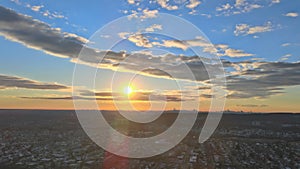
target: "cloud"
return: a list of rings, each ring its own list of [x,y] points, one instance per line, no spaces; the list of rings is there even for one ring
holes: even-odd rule
[[[178,6],[174,5],[170,5],[168,4],[168,0],[157,0],[157,2],[161,7],[166,9],[169,10],[177,10],[178,8]]]
[[[18,88],[29,89],[44,89],[53,90],[68,89],[69,87],[64,85],[52,83],[45,83],[36,81],[29,79],[24,78],[15,76],[1,75],[0,73],[0,89]]]
[[[281,44],[282,47],[293,46],[300,46],[300,43],[285,43]]]
[[[35,12],[42,14],[42,15],[51,19],[55,18],[58,19],[56,18],[61,19],[67,19],[67,17],[66,17],[60,13],[55,11],[51,11],[47,10],[48,9],[42,10],[46,7],[43,5],[35,5],[33,6],[27,3],[25,6],[25,7],[30,9]],[[23,4],[21,3],[19,4],[17,5],[19,5]]]
[[[223,61],[223,65],[226,67],[236,67],[233,65],[241,65],[245,68],[239,69],[239,74],[234,75],[227,78],[227,89],[229,94],[228,98],[234,99],[249,98],[266,98],[272,95],[284,93],[283,90],[285,87],[290,86],[300,85],[298,78],[300,74],[300,63],[288,63],[276,62],[272,63],[266,62],[240,62],[234,63],[227,61]],[[198,81],[204,81],[209,79],[206,70],[201,62],[195,62],[195,58],[186,57],[182,56],[181,60],[187,60],[192,61],[188,65],[195,74]],[[97,98],[97,100],[110,100],[111,96],[116,96],[117,100],[123,99],[122,98],[120,93],[100,92],[96,92],[95,95]],[[146,70],[148,74],[152,74],[160,77],[169,75],[166,73],[158,69],[150,70]],[[177,57],[172,55],[168,55],[167,57],[162,57],[158,59],[162,62],[160,63],[164,63],[168,60],[172,60],[177,63],[176,59],[178,59]],[[168,72],[176,70],[182,70],[181,65],[174,65],[168,67],[164,66],[164,69]],[[136,58],[140,56],[138,54],[131,60],[140,60],[140,64],[142,62],[149,65],[149,61]],[[176,76],[180,79],[186,78],[184,73],[178,71]],[[81,93],[82,98],[88,96],[93,96],[94,93],[90,92]],[[135,100],[144,100],[146,93],[137,97],[135,97]],[[37,87],[41,85],[34,85],[34,88],[46,88],[45,86]],[[66,88],[64,87],[51,87],[47,84],[48,88],[54,88],[52,89],[61,88]],[[204,90],[209,89],[208,87],[198,89]],[[133,65],[131,65],[121,65],[125,67],[127,66],[129,67]],[[162,98],[162,96],[157,96],[156,99]],[[146,65],[138,64],[140,66],[144,66]],[[151,60],[155,58],[147,58]],[[4,84],[2,80],[0,84]],[[57,99],[63,99],[61,98],[54,98]],[[172,100],[170,96],[169,100]],[[17,86],[15,85],[9,85],[12,86]]]
[[[127,39],[128,37],[131,33],[127,32],[122,32],[118,33],[118,36],[123,39]]]
[[[190,47],[202,47],[203,51],[204,52],[205,52],[219,56],[239,57],[242,57],[253,56],[253,54],[244,52],[243,50],[233,49],[228,46],[229,45],[221,44],[216,44],[214,45],[209,42],[203,38],[199,37],[194,38],[196,39],[190,40],[181,40],[183,41],[177,40],[164,40],[162,44],[159,44],[160,46],[172,48],[179,48],[183,50],[187,50]]]
[[[237,7],[235,8],[239,10],[233,13],[235,14],[244,13],[252,11],[254,9],[262,8],[264,6],[258,5],[260,4],[250,3],[245,0],[236,0],[236,2],[234,6]]]
[[[229,49],[226,49],[224,54],[225,56],[234,57],[242,57],[249,56],[253,56],[253,54],[247,53],[243,52],[245,51],[233,49],[227,48]]]
[[[196,37],[195,39],[187,40],[163,40],[163,43],[159,46],[170,47],[179,48],[183,50],[187,50],[190,47],[196,47],[194,46],[203,47],[213,47],[213,45],[208,41],[205,38],[201,37]]]
[[[105,38],[110,38],[112,36],[110,35],[100,35],[100,37]]]
[[[120,93],[105,91],[98,92],[84,91],[84,92],[77,96],[54,96],[56,97],[50,96],[29,97],[25,96],[19,98],[26,99],[32,99],[53,100],[74,100],[72,99],[81,100],[94,100],[94,99],[98,101],[128,101],[129,98],[130,100],[131,101],[148,101],[159,102],[163,101],[170,102],[178,102],[190,100],[194,99],[195,98],[183,99],[182,98],[181,94],[169,94],[165,91],[164,93],[159,93],[148,91],[137,91],[133,93],[130,97],[123,95],[125,94]]]
[[[284,15],[284,16],[291,17],[298,17],[298,13],[294,12],[290,12],[285,14]]]
[[[223,4],[219,7],[216,8],[216,11],[219,12],[219,15],[224,15],[226,16],[238,14],[245,13],[249,12],[255,9],[261,8],[264,6],[260,4],[255,3],[257,2],[256,1],[238,0],[236,0],[234,4],[228,4],[230,3]]]
[[[0,6],[0,34],[6,38],[12,41],[19,42],[30,48],[36,49],[55,56],[67,58],[68,57],[72,58],[76,58],[83,45],[87,40],[83,38],[76,35],[64,32],[57,28],[51,28],[49,25],[37,20],[33,20],[31,17],[19,14],[9,9]]]
[[[202,3],[198,0],[191,0],[188,2],[190,3],[186,5],[186,7],[191,9],[195,8]]]
[[[128,32],[119,32],[119,37],[126,39],[133,43],[137,46],[141,47],[150,48],[154,46],[157,46],[169,48],[178,48],[184,50],[186,50],[191,47],[202,47],[203,51],[204,52],[212,54],[219,56],[240,57],[254,56],[252,55],[254,54],[244,52],[243,50],[233,49],[228,46],[229,45],[219,44],[214,45],[202,37],[196,37],[195,39],[187,40],[162,40],[162,43],[158,42],[151,42],[144,34],[138,33],[133,34]],[[160,29],[161,27],[158,25],[153,25],[145,29],[150,29],[151,32],[156,27]]]
[[[152,92],[135,92],[131,97],[130,95],[130,100],[139,101],[164,101],[164,100],[168,102],[176,102],[185,101],[183,100],[182,100],[180,95],[173,95],[163,94]]]
[[[135,0],[128,0],[126,1],[130,4],[135,4]]]
[[[205,13],[201,14],[201,16],[204,16],[208,18],[211,18],[213,16],[210,14],[203,14]],[[188,14],[194,14],[194,12],[196,12],[194,9],[193,11]]]
[[[45,7],[42,5],[38,6],[37,4],[37,6],[33,6],[29,7],[32,8],[30,9],[36,12],[39,12],[41,8]]]
[[[227,77],[227,89],[230,93],[227,98],[239,99],[244,98],[266,98],[273,95],[280,94],[284,93],[284,88],[292,86],[300,85],[299,76],[300,78],[300,62],[293,63],[281,62],[252,62],[250,61],[248,62],[231,63],[231,64],[244,65],[243,69],[239,71],[239,74],[233,75]]]
[[[217,11],[224,11],[234,8],[228,3],[222,5],[221,6],[216,8]]]
[[[234,34],[237,36],[242,35],[250,35],[260,33],[272,31],[272,24],[271,22],[267,22],[267,23],[261,26],[251,26],[247,24],[237,24],[235,28]]]
[[[142,11],[143,15],[139,18],[144,19],[149,18],[153,18],[157,17],[158,11],[159,10],[153,10],[145,9]]]
[[[129,71],[134,72],[138,71],[141,74],[149,76],[153,76],[161,78],[168,78],[164,72],[169,73],[172,77],[176,79],[187,80],[192,80],[192,76],[185,71],[188,68],[193,72],[197,81],[204,81],[209,79],[207,72],[207,69],[213,69],[213,67],[215,71],[219,70],[220,72],[219,67],[214,67],[215,65],[211,65],[212,67],[208,65],[205,67],[199,57],[195,56],[196,57],[182,56],[178,56],[170,54],[164,55],[155,56],[151,54],[141,53],[136,52],[129,55],[126,54],[126,57],[121,57],[116,53],[115,57],[108,56],[111,58],[104,58],[104,65],[113,65],[117,64],[119,71]],[[144,70],[143,73],[139,71]],[[94,63],[93,59],[91,63]]]
[[[202,47],[203,51],[208,53],[217,55],[218,56],[240,57],[254,56],[252,55],[254,54],[244,52],[243,50],[233,49],[228,46],[229,45],[219,44],[214,45],[202,37],[196,37],[195,39],[187,40],[162,40],[162,43],[158,42],[150,42],[150,40],[142,34],[138,33],[119,32],[119,37],[126,39],[133,43],[137,46],[141,47],[150,48],[154,46],[159,46],[169,48],[178,48],[184,50],[186,50],[191,47]],[[150,31],[154,30],[154,28],[161,29],[160,25],[153,25],[145,29],[150,29]]]
[[[74,98],[71,96],[62,96],[50,97],[44,96],[46,97],[32,97],[22,96],[24,97],[20,97],[18,98],[25,99],[31,99],[46,100],[67,100],[80,99],[78,100],[84,99],[88,100],[88,98],[78,97],[74,97]]]
[[[145,69],[141,72],[154,75],[159,76],[172,78],[172,76],[164,71],[154,68],[149,68]]]
[[[165,47],[172,48],[179,48],[184,50],[188,49],[188,44],[184,43],[184,41],[178,40],[165,40],[164,39],[163,44],[160,45]]]
[[[234,7],[235,6],[237,7],[244,6],[245,6],[246,2],[245,0],[236,0],[235,3]]]
[[[80,90],[80,95],[83,96],[90,96],[105,97],[109,97],[118,96],[122,96],[122,93],[107,91],[101,91],[95,92],[88,90],[82,90],[81,92]]]
[[[145,31],[150,32],[154,32],[156,30],[162,30],[162,25],[156,24],[154,24],[150,26],[145,29]]]
[[[280,46],[284,47],[289,46],[292,44],[290,43],[285,43]]]
[[[13,2],[18,5],[21,5],[21,2],[18,0],[11,0],[11,2]]]
[[[200,86],[202,87],[198,87],[197,90],[210,90],[212,88],[208,86]]]
[[[278,60],[280,61],[284,61],[289,59],[289,57],[293,56],[291,54],[287,54],[283,56]]]
[[[92,98],[77,96],[58,96],[54,97],[46,96],[36,97],[32,97],[22,96],[24,97],[20,97],[18,98],[25,99],[30,99],[45,100],[91,100],[106,101],[111,101],[114,99],[110,98]]]
[[[47,10],[43,13],[44,16],[48,16],[50,19],[55,18],[64,19],[62,18],[67,19],[66,16],[63,15],[57,12],[54,12],[52,13]]]
[[[54,56],[70,58],[72,62],[76,62],[101,68],[106,68],[116,70],[116,65],[120,71],[133,72],[144,70],[143,75],[152,76],[162,78],[168,78],[170,73],[174,78],[186,80],[193,80],[183,71],[186,65],[194,73],[196,81],[206,83],[208,83],[209,77],[206,70],[215,70],[220,68],[212,64],[205,67],[199,56],[192,57],[190,56],[179,56],[170,54],[155,56],[150,53],[135,53],[129,54],[125,52],[101,51],[85,47],[85,57],[78,59],[78,53],[87,41],[85,38],[72,34],[64,32],[57,28],[52,28],[47,24],[31,18],[31,17],[18,14],[11,10],[0,7],[0,34],[10,40],[22,43],[27,47],[43,51]],[[226,69],[233,69],[236,71],[227,71],[227,89],[229,94],[228,98],[265,98],[277,94],[283,93],[285,88],[291,86],[300,85],[299,79],[300,75],[300,63],[266,62],[258,62],[253,60],[240,62],[233,62],[222,60],[223,64]],[[251,56],[252,54],[246,53],[241,50],[234,49],[225,44],[218,44],[212,45],[199,36],[194,39],[182,41],[168,41],[158,45],[163,45],[167,47],[176,47],[184,49],[188,46],[199,46],[209,52],[215,53],[219,56],[228,56],[232,57]],[[15,87],[35,89],[51,89],[56,90],[69,88],[66,86],[57,84],[36,82],[32,80],[18,77],[9,77],[2,75],[0,88],[11,88]],[[143,45],[150,43],[138,34],[139,37],[133,36],[131,40],[138,44]],[[249,32],[253,33],[253,28],[250,32],[251,25],[245,32]],[[131,34],[122,33],[125,38]],[[103,99],[109,97],[102,94]],[[101,63],[100,59],[105,56]],[[101,97],[99,92],[99,99]]]
[[[138,33],[136,34],[130,35],[128,38],[128,40],[135,44],[135,45],[140,47],[151,48],[152,46],[152,45],[148,39],[148,38],[143,35],[143,34]]]
[[[133,33],[131,32],[121,32],[117,34],[120,38],[125,39],[135,44],[136,46],[148,48],[153,47],[151,46],[159,44],[155,42],[154,43],[150,42],[151,41],[147,38],[150,36],[147,36],[144,34],[140,32]],[[156,24],[154,24],[144,29],[144,31],[149,32],[154,32],[156,30],[162,30],[162,25]]]
[[[268,105],[263,104],[257,105],[259,104],[246,104],[242,105],[236,105],[239,107],[268,107]]]
[[[142,20],[149,18],[155,18],[159,15],[156,14],[158,14],[158,10],[154,9],[156,10],[152,10],[146,9],[142,10],[140,7],[139,9],[143,11],[139,12],[135,10],[130,10],[131,14],[128,17],[128,19],[136,18],[140,18]],[[126,10],[124,11],[122,11],[126,14],[129,12]]]
[[[120,64],[128,55],[123,52],[103,51],[96,51],[85,47],[85,51],[90,53],[83,58],[78,59],[78,54],[87,41],[85,38],[72,34],[64,32],[57,28],[52,28],[47,24],[31,18],[31,17],[19,14],[11,10],[0,7],[0,34],[10,40],[19,42],[30,48],[36,49],[55,56],[67,58],[71,58],[71,62],[76,62],[88,65],[113,69],[116,65],[120,65],[124,70],[122,71],[132,71],[139,70],[142,68],[146,68],[151,66],[155,68],[163,69],[171,64],[162,62],[163,57],[155,57],[143,54],[135,54],[130,58],[137,58],[134,60],[128,61]],[[131,35],[127,33],[121,33],[120,36],[124,37],[129,36],[128,40],[135,43],[137,46],[150,47],[153,45],[143,34],[137,34]],[[191,40],[187,42],[194,45],[206,45],[205,42]],[[157,71],[153,71],[144,72],[146,75],[155,76],[159,75]],[[197,70],[197,66],[194,66],[193,71],[195,72],[199,71],[200,75],[207,73],[201,69]],[[168,71],[175,72],[176,67],[167,67]],[[180,77],[186,79],[187,77],[177,72],[174,73]],[[204,78],[197,77],[198,80],[207,80],[204,75]],[[99,64],[100,60],[105,54],[105,59]],[[178,58],[175,55],[174,58]],[[179,60],[179,63],[183,61]],[[196,64],[190,64],[191,66]]]
[[[271,4],[272,2],[272,4],[276,4],[280,3],[281,0],[272,0]]]

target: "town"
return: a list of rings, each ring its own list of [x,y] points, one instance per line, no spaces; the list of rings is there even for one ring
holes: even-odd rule
[[[198,136],[206,116],[205,114],[199,114],[197,124],[182,142],[167,152],[153,157],[141,159],[132,159],[117,156],[103,150],[90,140],[81,127],[73,111],[54,111],[4,110],[0,110],[0,128],[1,132],[0,139],[0,168],[41,168],[101,168],[122,169],[126,168],[157,169],[171,168],[180,169],[221,168],[283,168],[287,169],[300,168],[300,134],[299,126],[300,115],[294,114],[224,114],[221,123],[211,138],[203,144],[198,143]],[[171,113],[161,117],[160,125],[150,125],[142,127],[134,125],[128,125],[127,130],[130,130],[130,134],[139,137],[146,137],[150,135],[156,134],[155,131],[167,128],[176,116]],[[108,112],[108,121],[112,119],[123,121],[116,113]],[[125,122],[115,123],[116,124],[125,124]]]

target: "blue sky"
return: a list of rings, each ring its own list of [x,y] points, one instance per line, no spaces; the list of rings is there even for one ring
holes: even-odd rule
[[[300,25],[299,12],[300,1],[276,0],[264,0],[250,1],[244,0],[218,1],[196,0],[155,0],[151,1],[135,0],[123,1],[119,0],[84,1],[49,1],[4,0],[0,2],[0,6],[22,16],[30,16],[26,21],[32,20],[41,22],[47,25],[52,29],[57,28],[54,32],[64,33],[81,42],[85,39],[89,39],[95,32],[112,21],[120,17],[129,15],[134,16],[136,12],[141,12],[138,18],[155,16],[159,13],[168,13],[182,18],[190,22],[200,29],[213,45],[217,47],[219,51],[211,54],[217,55],[224,63],[229,61],[232,67],[228,67],[229,85],[239,88],[234,85],[243,85],[245,81],[239,83],[233,75],[237,75],[248,80],[250,76],[244,77],[245,73],[250,70],[260,71],[256,74],[260,79],[253,78],[249,85],[258,86],[259,90],[251,91],[228,89],[232,96],[233,101],[228,104],[230,109],[239,109],[242,104],[246,110],[271,111],[297,111],[299,108],[286,109],[287,105],[280,107],[273,107],[272,97],[295,97],[291,91],[299,89],[299,84],[295,82],[299,72],[300,50]],[[40,45],[36,43],[22,39],[13,33],[14,29],[2,17],[0,35],[1,53],[0,74],[7,76],[18,77],[32,80],[36,82],[60,84],[71,86],[74,63],[70,62],[70,57],[65,55],[65,58],[57,57],[58,53],[48,50],[47,45],[53,44]],[[175,55],[182,55],[190,57],[193,53],[168,38],[160,37],[158,48],[169,51]],[[3,99],[13,99],[20,96],[25,97],[22,93],[29,89],[37,93],[41,93],[40,89],[21,87],[17,89],[11,85],[2,85]],[[144,90],[148,90],[156,84],[159,86],[172,86],[170,81],[159,77],[154,78],[142,76],[139,83],[149,81],[143,86]],[[142,49],[148,49],[147,44],[137,45],[137,36],[132,40],[125,40],[126,51],[130,53]],[[34,94],[40,97],[53,96],[64,96],[69,95],[67,91],[55,91],[51,89],[47,95],[41,94]],[[102,70],[101,77],[109,79],[114,72],[113,70]],[[97,90],[106,90],[109,85],[99,82]],[[284,84],[272,79],[281,75],[285,75]],[[154,46],[153,39],[148,37],[149,45]],[[269,92],[261,95],[263,87]],[[184,25],[173,25],[180,28],[184,31]],[[180,39],[189,43],[194,39]],[[237,104],[237,96],[244,100]],[[262,98],[266,106],[258,104]],[[295,71],[295,75],[283,74]],[[113,52],[120,52],[121,47]],[[247,106],[247,102],[254,103]],[[170,42],[163,44],[164,40]],[[169,88],[174,91],[174,86]],[[7,11],[3,10],[3,16]],[[132,35],[126,35],[127,39]],[[163,91],[167,87],[161,87]],[[262,77],[266,74],[268,78]],[[267,74],[273,71],[274,74]],[[296,102],[298,98],[292,100]],[[268,86],[266,83],[273,84]],[[12,94],[5,96],[6,93]],[[256,93],[251,95],[248,93]]]

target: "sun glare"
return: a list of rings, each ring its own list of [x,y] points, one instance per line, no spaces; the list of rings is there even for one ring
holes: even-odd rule
[[[132,87],[128,86],[127,86],[124,91],[125,93],[125,94],[129,95],[133,92]]]

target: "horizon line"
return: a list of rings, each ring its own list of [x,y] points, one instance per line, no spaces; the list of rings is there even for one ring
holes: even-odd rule
[[[300,112],[287,112],[289,111],[284,112],[280,111],[264,112],[245,111],[229,111],[225,110],[227,111],[223,111],[223,114],[258,114],[300,114]],[[0,111],[5,110],[23,110],[44,111],[77,111],[74,109],[47,109],[39,108],[35,109],[27,108],[23,109],[13,108],[0,108]],[[112,112],[116,112],[119,110],[99,110],[101,111]],[[162,110],[165,112],[176,111],[180,111],[176,109],[174,110],[169,109],[171,110]],[[209,111],[199,111],[198,109],[198,113],[209,113]],[[94,109],[82,109],[80,110],[92,111],[96,109]],[[160,110],[153,110],[155,111],[150,111],[153,112],[162,111]],[[192,110],[182,110],[185,111],[194,111]],[[122,110],[125,111],[133,111],[131,110]],[[221,113],[219,112],[211,112],[214,113]],[[138,112],[137,110],[136,112]]]

